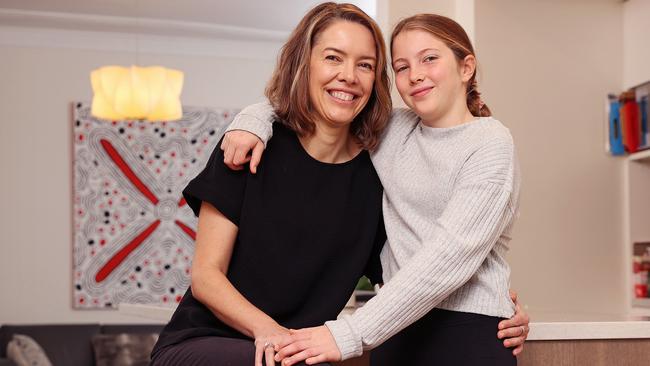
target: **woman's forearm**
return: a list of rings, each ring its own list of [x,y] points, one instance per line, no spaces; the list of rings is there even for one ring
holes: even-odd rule
[[[252,304],[239,292],[219,269],[213,268],[193,268],[192,279],[192,293],[195,298],[209,308],[212,313],[221,321],[245,335],[252,338],[261,330],[277,324],[272,318],[260,310]]]
[[[274,326],[279,327],[275,321],[248,301],[232,284],[226,276],[236,240],[238,229],[236,225],[230,221],[213,206],[207,202],[203,202],[200,211],[194,257],[192,265],[191,285],[193,296],[207,307],[215,316],[226,324],[247,336],[255,338],[259,331],[264,331]]]

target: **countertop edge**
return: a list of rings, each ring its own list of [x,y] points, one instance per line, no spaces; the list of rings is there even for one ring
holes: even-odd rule
[[[536,322],[530,323],[530,331],[526,341],[563,340],[586,340],[609,339],[650,339],[650,321],[615,321],[611,322]],[[118,308],[122,315],[134,316],[168,322],[175,308],[135,304],[120,304]],[[351,312],[350,308],[343,312]]]
[[[616,322],[539,322],[530,324],[530,330],[527,341],[546,340],[578,340],[611,339],[637,339],[650,338],[650,322],[646,321],[620,321]]]

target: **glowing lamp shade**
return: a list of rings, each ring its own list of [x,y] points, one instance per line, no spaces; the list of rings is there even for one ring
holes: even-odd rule
[[[91,114],[98,118],[111,120],[140,119],[152,121],[168,121],[182,118],[182,111],[180,96],[183,84],[183,72],[158,66],[146,67],[131,66],[130,68],[117,66],[105,66],[91,72],[91,80],[93,95]]]

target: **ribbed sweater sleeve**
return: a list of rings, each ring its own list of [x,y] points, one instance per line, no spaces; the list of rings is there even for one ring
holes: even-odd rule
[[[271,138],[273,131],[272,124],[275,119],[275,114],[273,108],[268,101],[250,105],[241,110],[234,118],[233,120],[226,130],[226,132],[237,130],[242,130],[253,133],[261,139],[265,146]]]
[[[361,354],[363,350],[374,348],[427,313],[470,279],[481,265],[514,213],[510,204],[514,159],[513,145],[506,141],[502,143],[490,141],[489,145],[484,146],[473,153],[467,160],[458,175],[451,198],[439,218],[428,223],[421,230],[428,233],[421,248],[379,291],[377,295],[354,313],[326,323],[334,337],[344,360]],[[418,172],[413,172],[413,177],[401,178],[417,180],[422,185],[431,178],[418,176]]]
[[[267,101],[250,105],[241,110],[234,118],[230,125],[227,127],[226,132],[237,130],[243,130],[254,134],[260,138],[263,142],[265,146],[272,137],[272,124],[276,118],[273,108],[270,103]],[[381,157],[383,151],[391,152],[392,145],[400,143],[402,138],[406,135],[407,131],[413,128],[417,122],[417,117],[411,110],[402,108],[394,108],[389,121],[381,137],[379,147],[374,155]]]

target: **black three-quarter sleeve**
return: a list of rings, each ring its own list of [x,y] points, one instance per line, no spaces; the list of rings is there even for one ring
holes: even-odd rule
[[[204,169],[193,179],[189,183],[183,191],[183,195],[189,206],[198,218],[200,210],[201,204],[204,201],[211,204],[227,218],[236,225],[239,226],[239,222],[246,184],[247,174],[248,169],[243,169],[238,171],[232,170],[223,163],[224,157],[223,151],[220,148],[221,140],[216,146],[209,159]]]
[[[373,247],[372,251],[365,268],[364,275],[369,279],[372,284],[383,284],[383,272],[380,257],[381,251],[387,239],[387,236],[382,215],[380,215],[380,219],[378,225]]]

